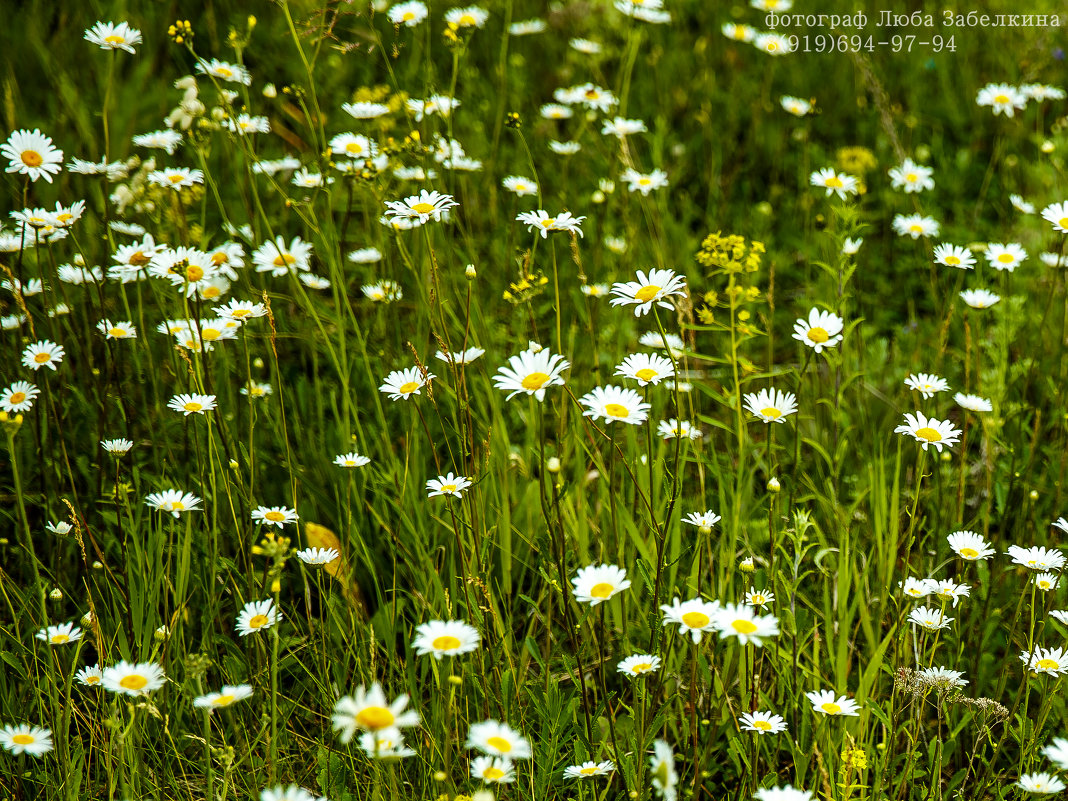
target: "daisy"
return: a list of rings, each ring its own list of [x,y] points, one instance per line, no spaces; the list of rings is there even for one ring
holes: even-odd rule
[[[664,335],[657,331],[649,331],[642,335],[639,340],[639,344],[648,347],[667,350],[677,359],[681,358],[685,354],[686,346],[683,340],[675,334],[667,333]]]
[[[572,38],[569,42],[569,46],[575,50],[586,55],[596,55],[602,52],[602,46],[597,42],[588,39],[580,38]]]
[[[1066,785],[1061,779],[1049,773],[1023,774],[1015,785],[1027,793],[1042,794],[1052,794],[1059,793],[1065,789]]]
[[[706,534],[722,519],[720,515],[710,510],[702,513],[690,513],[681,521],[697,527],[701,533]]]
[[[296,555],[303,563],[314,566],[320,566],[332,563],[340,557],[340,553],[336,549],[330,548],[318,548],[310,547],[296,552]]]
[[[627,356],[621,364],[617,366],[614,375],[635,380],[643,387],[649,384],[657,385],[661,380],[675,375],[675,369],[671,360],[657,355],[639,353]]]
[[[350,262],[358,264],[366,264],[376,262],[382,260],[382,254],[380,250],[371,246],[370,248],[363,248],[352,251],[347,254],[347,258]]]
[[[203,414],[217,409],[216,399],[215,395],[189,394],[180,394],[172,397],[166,406],[172,410],[183,413],[187,417],[192,414]]]
[[[634,313],[636,317],[645,315],[651,310],[654,304],[662,308],[671,309],[672,305],[664,298],[686,295],[686,278],[670,270],[653,268],[647,273],[640,270],[636,272],[636,281],[613,283],[611,290],[613,297],[610,302],[612,306],[625,305],[635,305]]]
[[[769,734],[775,734],[785,731],[788,727],[783,717],[776,715],[771,712],[763,712],[757,711],[744,714],[739,717],[742,729],[755,732],[760,735]]]
[[[843,319],[831,312],[822,311],[815,307],[810,310],[807,321],[803,318],[799,318],[795,323],[792,337],[810,347],[818,354],[825,348],[832,348],[842,341]]]
[[[858,179],[854,176],[843,173],[838,173],[832,168],[824,168],[810,174],[810,185],[825,188],[827,197],[836,193],[840,199],[845,200],[848,196],[858,193]]]
[[[389,112],[389,108],[386,104],[371,102],[357,102],[353,103],[342,103],[341,109],[356,119],[373,119],[384,115]],[[416,4],[422,6],[422,2]]]
[[[928,579],[918,579],[914,577],[908,577],[903,581],[897,584],[902,590],[903,595],[913,598],[918,598],[925,597],[932,593],[932,582]]]
[[[459,8],[453,8],[448,10],[445,15],[445,19],[446,23],[462,28],[469,27],[482,28],[489,17],[489,13],[485,9],[474,6]]]
[[[660,608],[664,615],[663,624],[678,624],[680,628],[680,634],[690,633],[694,644],[700,643],[703,634],[716,629],[717,618],[720,611],[719,601],[707,602],[700,598],[696,598],[683,602],[676,596],[671,605],[663,604]]]
[[[377,153],[378,147],[374,141],[363,135],[358,135],[351,133],[343,133],[335,136],[330,140],[329,145],[332,153],[345,156],[354,159],[360,159],[373,158]]]
[[[1068,624],[1068,610],[1051,610],[1049,614],[1054,619],[1064,624]]]
[[[1068,739],[1060,738],[1055,738],[1051,743],[1042,749],[1042,754],[1052,762],[1058,768],[1062,770],[1068,770]]]
[[[185,187],[189,187],[204,183],[203,173],[200,169],[177,168],[167,168],[149,173],[148,178],[149,183],[163,187],[168,187],[177,191]]]
[[[803,117],[809,114],[813,108],[810,102],[800,98],[785,95],[780,98],[780,103],[783,109],[794,116]],[[732,33],[737,33],[739,29],[748,26],[739,26],[727,24],[733,29]],[[726,29],[723,34],[728,35]],[[744,31],[742,31],[743,35],[744,41]],[[725,24],[724,28],[728,27]]]
[[[0,728],[0,746],[15,755],[28,754],[35,757],[40,757],[53,749],[52,734],[51,730],[42,727],[23,725],[7,725]]]
[[[755,792],[754,797],[757,801],[813,801],[813,795],[811,792],[793,788],[790,784],[783,787],[761,788]]]
[[[1058,528],[1063,532],[1068,533],[1068,521],[1063,517],[1058,517],[1051,525]]]
[[[934,253],[935,263],[947,266],[954,267],[963,270],[973,269],[975,264],[975,258],[969,249],[964,247],[960,247],[947,243],[943,243],[934,248]]]
[[[949,388],[948,382],[934,374],[921,373],[908,375],[904,382],[910,389],[920,392],[923,398],[928,399],[932,397],[939,392],[947,391]]]
[[[943,580],[939,581],[934,581],[931,585],[931,594],[940,598],[944,601],[952,601],[953,608],[957,606],[959,599],[970,595],[970,589],[969,585],[963,584],[958,584],[951,580]]]
[[[124,321],[116,323],[106,319],[98,322],[96,325],[97,330],[104,335],[106,339],[131,339],[137,337],[136,327],[129,321]]]
[[[481,756],[472,760],[470,770],[472,777],[480,779],[487,784],[510,783],[515,781],[514,767],[508,759],[486,756]]]
[[[401,400],[407,400],[412,394],[421,395],[421,388],[436,376],[416,367],[412,367],[397,371],[393,371],[385,378],[383,383],[379,388],[380,392],[387,393],[390,399],[394,401]]]
[[[211,693],[196,697],[193,702],[195,707],[211,710],[227,707],[238,701],[246,699],[252,696],[254,692],[249,684],[223,686],[220,692]]]
[[[547,27],[547,23],[542,19],[534,19],[524,20],[512,23],[509,27],[509,34],[512,36],[523,36],[536,34],[545,31]]]
[[[651,784],[665,801],[676,801],[678,778],[675,768],[673,751],[670,745],[664,740],[655,740],[654,745],[654,752],[650,759],[649,766]]]
[[[917,672],[919,676],[924,681],[938,689],[943,691],[960,687],[966,686],[969,682],[963,679],[963,672],[950,670],[944,667],[930,667]]]
[[[466,622],[457,620],[434,620],[416,627],[417,635],[411,644],[419,656],[430,654],[439,661],[445,656],[454,656],[475,651],[480,647],[480,633]]]
[[[1052,267],[1063,267],[1068,266],[1068,255],[1061,256],[1060,254],[1049,252],[1044,252],[1039,255],[1040,260],[1047,266]]]
[[[105,50],[121,49],[131,54],[135,53],[134,46],[142,42],[141,31],[131,28],[125,21],[117,24],[109,22],[97,22],[92,28],[85,30],[84,39],[96,45]]]
[[[225,304],[214,307],[214,313],[221,319],[243,321],[266,316],[267,312],[266,307],[261,303],[232,299]]]
[[[630,678],[638,678],[651,673],[655,672],[660,669],[662,659],[658,656],[649,654],[637,654],[626,658],[620,661],[617,665],[617,672],[621,673]]]
[[[303,241],[300,237],[293,237],[287,248],[284,239],[278,235],[273,242],[268,241],[253,252],[252,259],[257,272],[269,273],[274,277],[283,277],[293,271],[303,272],[311,270],[312,245]]]
[[[769,590],[750,590],[745,593],[745,603],[755,607],[762,608],[770,604],[774,599],[773,593]]]
[[[648,174],[643,174],[631,169],[627,169],[620,175],[620,179],[628,184],[628,192],[639,192],[644,196],[648,196],[650,192],[668,186],[667,174],[663,170],[657,169]]]
[[[752,607],[744,605],[727,604],[718,613],[715,624],[721,638],[736,637],[742,645],[753,644],[757,647],[761,647],[765,638],[779,635],[778,620],[773,616],[758,616]]]
[[[54,372],[65,356],[65,351],[63,347],[49,340],[41,340],[27,346],[23,351],[21,359],[23,365],[34,371],[46,366]]]
[[[359,685],[354,696],[342,696],[335,705],[332,718],[334,731],[339,732],[339,738],[343,744],[347,744],[358,730],[373,732],[417,726],[419,722],[419,715],[413,710],[405,711],[409,700],[407,695],[400,695],[392,703],[388,703],[380,686],[376,681],[368,690]]]
[[[133,442],[124,438],[102,440],[100,443],[106,452],[114,456],[121,456],[128,452],[133,446]]]
[[[118,694],[124,694],[137,697],[145,695],[163,687],[166,679],[164,672],[159,665],[151,662],[141,663],[129,663],[124,660],[115,665],[102,670],[101,686],[106,690]]]
[[[1010,203],[1014,208],[1024,214],[1035,214],[1035,206],[1031,203],[1025,200],[1021,195],[1015,194],[1011,194],[1009,197]]]
[[[247,135],[255,133],[266,133],[270,132],[270,124],[266,116],[252,116],[243,112],[235,119],[230,119],[226,120],[226,127],[232,132],[242,135]]]
[[[942,421],[932,418],[927,418],[922,412],[918,411],[914,414],[905,413],[905,423],[895,428],[895,433],[913,436],[925,451],[932,444],[940,454],[943,447],[951,446],[958,441],[961,431],[957,429],[948,421]]]
[[[40,390],[33,384],[23,381],[16,381],[11,384],[0,393],[0,410],[11,413],[25,412],[32,408],[36,397],[40,394]]]
[[[334,460],[334,465],[345,468],[355,468],[364,466],[370,463],[371,459],[354,452],[337,455]]]
[[[403,735],[397,727],[362,733],[359,739],[360,748],[371,758],[385,760],[407,758],[415,755],[415,751],[405,746]]]
[[[924,607],[916,607],[910,613],[908,617],[908,622],[928,630],[937,630],[949,628],[954,619],[945,616],[943,612],[939,609]]]
[[[236,619],[235,629],[240,636],[244,637],[273,627],[282,616],[281,612],[276,608],[273,599],[246,603]]]
[[[102,672],[98,664],[93,666],[80,669],[75,675],[75,677],[81,685],[92,687],[100,687],[102,679]]]
[[[230,82],[240,83],[246,86],[251,85],[251,76],[247,69],[240,65],[213,59],[210,62],[202,59],[196,63],[196,68],[199,73]]]
[[[168,128],[133,136],[131,141],[138,147],[163,150],[169,155],[173,155],[177,147],[182,141],[183,137],[180,132]]]
[[[71,532],[74,528],[69,523],[62,521],[60,522],[48,522],[45,526],[46,530],[61,536],[65,536]]]
[[[1034,583],[1039,591],[1047,592],[1056,588],[1058,581],[1058,576],[1051,573],[1040,573],[1034,576]]]
[[[384,303],[397,301],[403,298],[403,292],[401,286],[393,281],[386,280],[375,283],[361,286],[361,290],[365,297],[374,302],[380,302]]]
[[[444,362],[456,365],[464,365],[469,364],[475,361],[485,354],[485,349],[477,347],[471,347],[462,352],[454,352],[446,353],[440,350],[436,352],[435,357]]]
[[[601,135],[611,135],[621,139],[629,135],[648,132],[646,124],[641,119],[628,119],[618,116],[611,120],[605,119],[602,126]]]
[[[1068,673],[1068,653],[1062,648],[1045,649],[1037,647],[1033,652],[1021,651],[1020,658],[1030,671],[1053,676],[1058,676],[1064,673]]]
[[[703,435],[701,429],[689,421],[678,421],[675,417],[668,420],[661,420],[658,426],[657,432],[660,437],[665,440],[669,440],[679,438],[693,440],[701,439]]]
[[[536,195],[538,191],[538,187],[537,183],[530,179],[519,176],[509,176],[502,179],[502,184],[505,189],[512,192],[519,197]]]
[[[440,476],[436,479],[428,480],[425,485],[428,492],[428,498],[438,496],[449,496],[461,498],[464,491],[470,487],[473,483],[466,477],[454,475],[451,471],[446,476]]]
[[[952,550],[963,559],[968,561],[985,560],[996,554],[996,550],[980,535],[972,531],[966,530],[959,530],[948,535],[947,540]]]
[[[582,293],[588,297],[598,298],[607,296],[609,293],[609,285],[605,283],[596,283],[592,284],[582,284],[581,289]]]
[[[984,289],[978,289],[974,290],[963,290],[959,294],[965,304],[973,308],[984,309],[991,307],[1000,301],[1000,296]]]
[[[176,519],[182,512],[191,511],[200,511],[199,506],[201,499],[194,495],[180,490],[170,489],[162,492],[149,494],[146,498],[145,505],[153,506],[157,511],[170,512]]]
[[[748,43],[752,43],[757,34],[757,30],[748,25],[731,23],[723,23],[720,30],[723,36],[734,41]]]
[[[789,54],[792,50],[790,42],[786,37],[773,33],[759,33],[754,37],[753,46],[769,55],[778,56]]]
[[[1027,102],[1027,96],[1016,87],[1006,84],[989,83],[980,89],[977,95],[976,101],[979,106],[990,106],[995,115],[1002,114],[1008,117],[1015,117],[1015,111],[1024,109]]]
[[[287,524],[294,523],[300,518],[295,510],[290,509],[284,506],[269,507],[263,506],[259,506],[251,512],[251,519],[255,522],[267,525],[272,525],[280,528]]]
[[[505,400],[510,400],[516,395],[522,393],[534,396],[537,401],[543,402],[546,388],[557,385],[561,386],[565,383],[561,373],[570,367],[570,363],[559,355],[550,353],[547,349],[533,350],[529,349],[509,358],[508,366],[502,366],[494,377],[494,386],[500,390],[511,391]]]
[[[43,177],[47,182],[52,183],[52,176],[62,171],[63,151],[53,147],[51,138],[42,134],[38,128],[32,131],[24,130],[14,131],[0,147],[0,154],[10,159],[6,172],[27,175],[34,182]]]
[[[603,761],[599,763],[591,761],[588,761],[581,764],[569,766],[564,770],[563,777],[568,778],[582,779],[608,775],[616,769],[615,764],[611,761]]]
[[[56,645],[72,643],[82,639],[83,635],[82,629],[75,626],[72,622],[62,624],[52,625],[40,630],[36,634],[36,638],[51,645]]]
[[[1064,202],[1054,203],[1047,206],[1042,212],[1042,217],[1053,225],[1054,230],[1061,233],[1068,233],[1068,201]]]
[[[748,393],[744,395],[744,405],[749,412],[767,424],[772,422],[785,423],[787,417],[797,411],[796,402],[796,396],[792,393],[787,393],[776,390],[761,389],[758,393]]]
[[[393,5],[388,12],[388,19],[394,25],[404,25],[408,27],[414,27],[427,18],[428,14],[428,8],[424,3],[417,0],[412,0],[408,2],[404,2]]]
[[[545,104],[541,106],[539,112],[542,117],[548,119],[560,120],[565,119],[570,119],[574,114],[573,110],[566,105],[555,103],[551,104]]]
[[[935,184],[931,177],[933,170],[928,167],[915,164],[911,159],[906,158],[902,165],[889,169],[889,175],[894,189],[903,189],[907,193],[914,193],[933,189]]]
[[[517,731],[513,729],[505,723],[490,719],[482,722],[471,724],[465,746],[470,749],[477,749],[490,756],[503,757],[510,760],[517,759],[530,758],[532,752],[528,741]]]
[[[835,694],[832,690],[811,691],[805,694],[811,703],[815,712],[828,716],[859,716],[859,707],[854,701],[843,695],[836,698]]]
[[[405,219],[409,218],[416,219],[422,224],[430,220],[440,221],[443,213],[450,209],[459,205],[451,195],[442,194],[435,191],[422,190],[419,195],[410,196],[398,201],[386,201],[386,216]]]
[[[634,425],[640,425],[646,421],[651,405],[643,402],[636,391],[609,385],[595,388],[580,398],[579,403],[587,408],[582,414],[596,421],[604,419],[605,424],[619,422]]]
[[[266,788],[260,792],[260,801],[316,801],[316,797],[304,788],[295,785],[283,786],[279,785],[272,788]]]
[[[910,236],[917,240],[920,236],[927,237],[934,237],[938,235],[940,228],[939,222],[930,217],[917,214],[907,215],[898,214],[893,218],[892,226],[897,234],[901,236]]]
[[[977,412],[988,412],[992,411],[992,404],[990,400],[976,395],[956,393],[954,397],[957,404],[970,411]]]
[[[1017,243],[1002,244],[992,243],[987,246],[984,254],[988,262],[996,269],[1000,271],[1005,270],[1011,272],[1028,257],[1027,252]]]
[[[570,212],[562,212],[555,216],[550,216],[545,210],[538,210],[527,212],[522,212],[515,219],[528,226],[528,230],[540,232],[542,238],[547,238],[548,232],[553,231],[565,231],[583,236],[580,226],[586,217],[573,217]]]
[[[575,577],[571,579],[576,601],[583,603],[587,603],[592,607],[610,599],[620,592],[630,587],[631,583],[626,577],[626,571],[615,565],[592,565],[580,569]]]
[[[1028,548],[1013,545],[1008,548],[1007,555],[1012,556],[1013,562],[1033,570],[1060,570],[1064,565],[1066,557],[1058,550],[1036,546]]]

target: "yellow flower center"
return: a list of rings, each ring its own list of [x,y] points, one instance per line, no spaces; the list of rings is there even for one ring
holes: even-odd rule
[[[832,176],[826,180],[826,186],[832,188],[841,188],[843,185],[843,181],[836,176]]]
[[[138,251],[128,258],[128,265],[140,267],[150,263],[151,259],[145,256],[142,251]]]
[[[945,259],[945,263],[950,266],[957,266],[961,264],[961,259],[956,256],[947,256]]]
[[[994,102],[1000,104],[1007,104],[1010,102],[1010,98],[1004,94],[1000,94],[994,97]]]
[[[658,375],[657,371],[651,368],[644,368],[637,371],[635,374],[637,378],[643,381],[649,381]]]
[[[184,180],[184,175],[180,173],[173,173],[168,176],[168,180],[173,184],[179,183]]]
[[[605,411],[608,416],[618,418],[626,417],[630,414],[628,408],[622,404],[610,403],[605,405]]]
[[[9,404],[18,404],[23,402],[27,398],[26,393],[22,392],[14,392],[9,396],[8,400]]]
[[[184,504],[180,501],[172,501],[166,507],[166,511],[181,511],[185,509]]]
[[[12,743],[19,745],[28,745],[34,743],[35,739],[32,735],[20,733],[12,736]]]
[[[211,255],[211,260],[212,264],[216,266],[220,266],[223,264],[228,263],[229,259],[227,255],[224,251],[219,251]]]
[[[61,633],[51,636],[51,644],[62,644],[66,643],[70,641],[70,637],[68,634]]]
[[[755,720],[752,725],[755,728],[762,731],[769,731],[772,729],[772,725],[768,721],[762,720]]]
[[[918,224],[914,224],[909,227],[909,231],[913,233],[922,233],[923,227]]]
[[[184,404],[183,407],[184,410],[192,413],[201,411],[203,409],[203,405],[200,403],[191,401]]]
[[[1037,662],[1037,667],[1044,670],[1055,669],[1059,667],[1059,663],[1055,660],[1050,659],[1042,659]]]
[[[841,712],[841,708],[838,704],[831,702],[826,702],[821,705],[821,709],[825,712],[829,714],[838,714]]]
[[[201,280],[204,276],[204,271],[201,267],[191,264],[187,268],[186,273],[187,281],[194,282]]]
[[[976,549],[968,547],[962,547],[959,552],[960,556],[967,559],[974,559],[978,557],[979,553]]]
[[[1038,586],[1040,589],[1047,590],[1052,587],[1052,583],[1047,580],[1042,580],[1038,582]]]
[[[915,173],[909,173],[905,176],[905,180],[910,183],[914,183],[914,182],[918,181],[918,175]]]
[[[388,708],[379,706],[369,706],[359,712],[356,716],[356,720],[365,728],[371,730],[379,730],[393,725],[395,719],[393,714]]]
[[[214,328],[204,328],[201,333],[204,340],[213,341],[217,340],[221,335],[222,332],[218,329]]]
[[[556,221],[555,218],[547,218],[540,221],[541,227],[548,229],[554,226]]]
[[[353,154],[359,154],[363,152],[363,146],[357,142],[351,142],[345,145],[346,152]]]
[[[220,288],[213,286],[209,286],[201,292],[202,297],[206,299],[213,299],[221,294]]]
[[[296,262],[296,258],[289,253],[279,254],[273,261],[273,264],[277,267],[285,267]]]
[[[268,615],[258,614],[250,618],[248,622],[248,627],[254,629],[260,628],[266,625],[269,621]]]
[[[274,522],[278,522],[283,521],[285,517],[284,513],[278,511],[272,510],[265,513],[264,518],[269,521]]]
[[[101,680],[99,676],[93,675],[89,675],[85,680],[86,684],[93,685],[98,684]]]
[[[741,619],[732,622],[732,628],[737,632],[741,634],[752,634],[757,630],[757,626],[752,621]]]
[[[509,753],[512,749],[512,744],[507,740],[501,737],[494,736],[487,739],[487,745],[503,753]]]
[[[1058,221],[1058,225],[1063,228],[1068,228],[1068,216],[1062,218]]]
[[[66,223],[72,220],[74,215],[68,212],[64,212],[56,216],[57,221],[61,223]]]
[[[635,674],[639,674],[644,673],[650,671],[653,667],[651,663],[645,662],[632,665],[631,672]]]
[[[213,706],[222,707],[230,705],[235,700],[235,696],[232,694],[222,694],[213,700]]]
[[[1014,261],[1014,257],[1008,253],[1003,253],[997,256],[997,260],[1002,263],[1008,264]]]
[[[652,180],[647,177],[643,177],[638,180],[639,185],[646,186],[651,184]]]
[[[115,45],[121,44],[125,41],[124,38],[118,35],[112,34],[104,38],[104,42],[108,44]]]
[[[915,430],[915,436],[923,439],[929,442],[937,442],[943,439],[942,435],[935,429],[931,427],[923,427]]]
[[[45,352],[40,352],[42,353],[37,353],[34,357],[34,361],[38,364],[43,364],[49,361],[51,357],[49,353]]]
[[[687,612],[682,615],[681,620],[686,626],[692,629],[697,629],[702,628],[708,625],[710,621],[709,617],[703,613],[699,612]]]
[[[398,389],[398,393],[403,395],[411,393],[418,389],[419,383],[415,381],[410,381],[401,385]]]
[[[464,13],[460,18],[458,22],[459,25],[469,26],[477,24],[474,16],[468,13]]]
[[[112,337],[119,338],[126,336],[126,329],[118,327],[113,327],[108,330],[108,335]]]
[[[644,303],[652,300],[657,294],[661,290],[661,286],[649,284],[638,290],[634,295],[635,299]]]
[[[231,316],[236,319],[242,319],[246,317],[251,314],[251,310],[247,309],[236,309],[230,312]]]
[[[432,203],[426,202],[422,202],[411,205],[412,210],[420,214],[427,214],[433,211],[435,207]]]
[[[216,74],[221,77],[225,78],[229,78],[233,76],[233,71],[225,67],[220,66],[216,68]]]
[[[136,674],[132,674],[124,677],[119,681],[119,685],[125,689],[130,690],[140,690],[148,684],[148,679],[142,675]]]
[[[43,157],[37,151],[31,150],[26,150],[21,152],[20,157],[24,164],[29,167],[40,167],[43,162]]]
[[[774,52],[777,51],[779,44],[775,41],[769,41],[766,45],[766,49],[770,52]]]
[[[550,379],[550,375],[540,372],[533,372],[526,376],[521,382],[521,386],[528,391],[535,391],[541,389]]]
[[[817,343],[823,343],[828,341],[830,337],[825,328],[817,326],[809,329],[807,333],[807,336],[810,341]]]
[[[777,419],[782,416],[782,412],[776,408],[772,407],[766,407],[761,410],[761,415],[768,418]]]
[[[594,598],[602,599],[602,600],[610,598],[614,589],[614,586],[608,583],[601,582],[595,585],[590,589],[590,596]]]
[[[598,767],[592,766],[590,767],[584,767],[580,768],[578,772],[582,775],[587,776],[595,775],[598,771]]]
[[[506,772],[496,767],[490,767],[485,770],[483,775],[486,780],[498,780],[505,775]]]
[[[461,641],[456,637],[448,635],[444,635],[436,638],[432,641],[432,647],[436,649],[445,651],[450,650],[454,650],[460,647]]]
[[[403,16],[401,21],[406,22],[413,20],[416,16],[415,13],[411,11],[406,11]]]
[[[442,484],[440,488],[441,491],[447,493],[453,493],[457,491],[457,486],[454,482],[450,484]]]

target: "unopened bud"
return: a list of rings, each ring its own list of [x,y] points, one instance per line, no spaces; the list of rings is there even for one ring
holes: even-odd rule
[[[546,469],[551,473],[558,473],[561,469],[561,463],[558,457],[551,457],[546,460]]]
[[[62,600],[64,596],[63,592],[59,588],[55,588],[49,592],[49,597],[50,599],[57,602]]]
[[[752,558],[745,558],[740,562],[739,567],[739,571],[746,573],[751,573],[755,571],[755,566],[754,562]]]
[[[773,477],[768,480],[767,485],[767,489],[769,492],[776,493],[781,490],[781,485],[779,481],[776,477]]]
[[[476,278],[477,274],[476,270],[473,264],[468,264],[465,271],[465,276],[468,280],[472,280]]]

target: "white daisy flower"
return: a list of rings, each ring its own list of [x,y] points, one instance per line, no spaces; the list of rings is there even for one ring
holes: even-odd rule
[[[590,565],[579,570],[571,580],[576,601],[583,603],[587,603],[592,607],[610,599],[620,592],[630,587],[631,583],[626,577],[626,571],[615,565]]]

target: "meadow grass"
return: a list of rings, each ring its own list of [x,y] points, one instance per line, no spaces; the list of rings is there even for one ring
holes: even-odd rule
[[[1059,793],[1068,757],[1060,679],[1068,670],[1059,539],[1068,532],[1062,488],[1068,455],[1065,135],[1063,13],[1055,26],[943,29],[955,47],[770,54],[761,9],[685,0],[549,4],[504,0],[452,12],[449,6],[354,2],[85,5],[12,7],[0,43],[5,214],[0,234],[4,360],[0,460],[0,790],[5,798],[258,799],[724,798],[937,801]],[[877,40],[931,31],[867,29]],[[1037,1],[1028,13],[1057,16],[1058,3]],[[1019,11],[990,1],[982,14]]]

